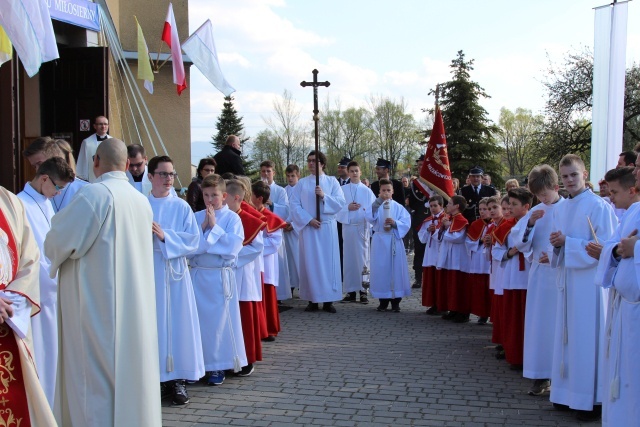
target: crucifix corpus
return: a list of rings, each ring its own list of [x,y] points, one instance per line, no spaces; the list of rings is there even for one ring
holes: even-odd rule
[[[319,177],[320,173],[319,166],[319,158],[318,154],[319,150],[319,127],[318,120],[319,122],[318,97],[318,87],[321,86],[327,87],[331,85],[329,81],[322,82],[318,82],[317,77],[319,71],[315,68],[312,72],[313,76],[313,81],[311,82],[302,81],[300,84],[302,87],[313,86],[314,106],[313,115],[315,135],[315,166],[316,186],[319,186]],[[320,197],[316,194],[316,219],[320,222]]]

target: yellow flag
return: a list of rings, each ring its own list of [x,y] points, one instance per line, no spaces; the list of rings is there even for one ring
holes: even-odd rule
[[[153,86],[154,76],[151,67],[148,48],[140,25],[135,15],[134,17],[137,27],[138,62],[138,67],[137,78],[144,80],[144,87],[153,95]]]
[[[1,25],[0,27],[0,65],[12,59],[12,55],[13,49],[12,44],[8,36]]]

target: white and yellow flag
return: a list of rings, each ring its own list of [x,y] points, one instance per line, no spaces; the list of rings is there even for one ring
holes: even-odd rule
[[[12,59],[12,54],[13,48],[8,36],[1,25],[0,28],[0,65]]]
[[[133,17],[136,21],[137,29],[138,65],[137,74],[138,79],[144,80],[144,86],[150,94],[153,94],[153,85],[154,77],[150,61],[148,47],[144,37],[142,29],[138,21],[136,16]]]

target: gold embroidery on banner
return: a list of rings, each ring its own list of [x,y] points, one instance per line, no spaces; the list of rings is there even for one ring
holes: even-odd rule
[[[13,413],[13,412],[10,408],[5,410],[0,409],[0,427],[19,427],[22,423],[23,418],[16,418]]]

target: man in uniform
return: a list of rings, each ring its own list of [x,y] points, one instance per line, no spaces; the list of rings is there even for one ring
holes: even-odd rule
[[[390,174],[391,162],[382,158],[378,158],[375,168],[375,172],[379,180],[371,184],[371,189],[376,197],[379,197],[380,189],[379,179],[388,179],[392,181],[393,189],[393,200],[403,206],[405,206],[404,190],[401,182],[395,179],[390,179]]]
[[[418,236],[418,231],[423,221],[430,213],[428,205],[429,201],[429,197],[424,194],[418,187],[413,180],[409,186],[406,198],[407,198],[409,210],[411,214],[411,228],[410,233],[413,233],[414,255],[413,264],[413,268],[415,275],[415,281],[411,288],[417,289],[422,287],[422,281],[423,261],[425,248],[425,244],[421,242]],[[421,155],[416,161],[417,169],[419,174],[424,162],[424,155]]]
[[[479,218],[479,210],[478,203],[482,198],[494,196],[498,193],[495,188],[482,184],[482,180],[484,173],[483,169],[479,166],[475,166],[470,169],[468,177],[470,183],[461,189],[461,194],[465,199],[467,203],[467,207],[463,213],[464,216],[470,224],[474,221]]]

